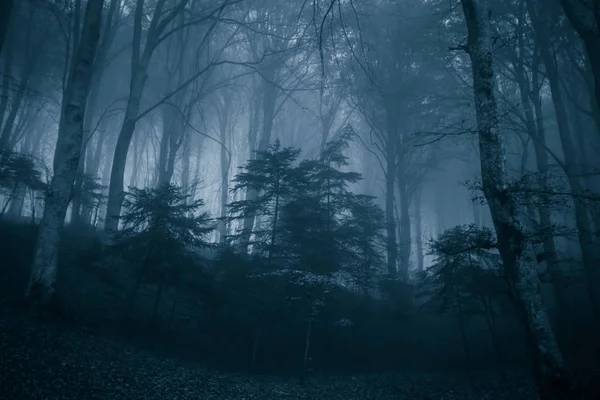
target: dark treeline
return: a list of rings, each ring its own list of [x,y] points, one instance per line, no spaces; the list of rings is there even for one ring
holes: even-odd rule
[[[312,376],[416,371],[493,370],[506,381],[512,371],[528,369],[541,399],[593,398],[590,376],[598,369],[600,321],[600,187],[597,151],[600,144],[600,2],[596,0],[325,1],[237,0],[6,0],[0,7],[0,190],[1,304],[8,321],[36,315],[28,324],[49,323],[92,330],[107,337],[227,371],[292,376],[309,385]]]

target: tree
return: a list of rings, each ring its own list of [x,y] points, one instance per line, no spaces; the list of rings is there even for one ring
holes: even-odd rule
[[[3,1],[0,7],[0,55],[3,49],[9,24],[10,22],[11,12],[14,4],[14,0],[7,0]]]
[[[123,186],[127,157],[134,132],[138,121],[141,117],[140,110],[142,98],[149,75],[148,71],[151,60],[158,46],[175,33],[190,26],[209,22],[204,32],[204,40],[199,41],[200,48],[207,47],[208,39],[212,34],[221,14],[227,6],[234,2],[230,0],[224,0],[219,4],[203,8],[193,4],[193,12],[187,13],[188,0],[179,0],[171,7],[166,0],[158,0],[154,8],[144,41],[143,37],[145,0],[137,0],[135,4],[131,64],[131,75],[129,85],[129,92],[124,119],[118,136],[111,167],[109,188],[105,224],[105,230],[113,233],[117,231],[120,213],[125,194]],[[156,104],[162,104],[171,97],[190,84],[211,68],[207,66],[194,73],[177,88],[167,94]],[[190,19],[177,18],[183,14]],[[148,114],[148,110],[141,114]]]
[[[596,105],[596,112],[600,112],[600,55],[598,51],[600,47],[600,0],[560,0],[561,5],[567,16],[571,24],[583,41],[594,78],[594,89]]]
[[[110,63],[109,56],[109,52],[114,41],[119,23],[119,0],[110,0],[107,13],[104,24],[93,70],[88,99],[88,111],[85,118],[83,128],[82,155],[79,163],[73,191],[73,198],[71,208],[71,222],[75,224],[92,222],[88,218],[91,214],[91,210],[86,207],[81,196],[86,175],[92,175],[96,176],[98,173],[97,163],[93,163],[92,139],[97,130],[94,125],[97,123],[98,103],[100,96],[100,91],[108,64]],[[102,148],[102,142],[107,133],[100,133],[95,136],[100,136],[97,142],[98,147]]]
[[[132,302],[142,282],[156,283],[157,289],[153,309],[153,317],[157,319],[161,297],[166,285],[181,283],[184,269],[188,266],[194,265],[192,254],[194,249],[208,247],[207,235],[213,230],[208,214],[200,211],[204,206],[204,202],[198,199],[188,204],[188,200],[191,195],[188,190],[169,184],[164,184],[155,189],[140,189],[132,188],[124,203],[125,211],[121,218],[125,228],[118,234],[112,250],[119,253],[136,266],[135,274],[137,278],[130,298]]]
[[[385,180],[385,203],[387,238],[387,265],[390,276],[397,276],[402,280],[407,280],[409,276],[411,230],[409,206],[410,201],[409,190],[411,175],[411,156],[417,124],[413,121],[423,119],[428,125],[433,122],[431,109],[437,103],[430,99],[435,98],[440,85],[445,84],[445,58],[433,54],[435,41],[430,38],[437,20],[429,10],[430,5],[416,1],[383,1],[378,4],[378,11],[386,10],[384,14],[373,14],[370,8],[361,10],[360,26],[355,26],[352,35],[360,38],[360,42],[351,44],[357,48],[352,59],[352,70],[346,78],[353,89],[352,98],[368,127],[366,138],[376,156]],[[394,216],[398,205],[399,216]],[[412,34],[418,30],[419,35]],[[360,50],[360,58],[356,53]]]
[[[494,303],[497,298],[507,292],[501,274],[501,264],[499,255],[492,251],[496,249],[495,239],[492,232],[486,228],[480,228],[474,225],[456,227],[448,230],[430,242],[430,254],[435,257],[432,266],[423,273],[424,277],[422,284],[431,287],[432,291],[429,303],[434,305],[442,311],[455,311],[458,321],[467,363],[470,363],[470,349],[465,326],[468,315],[480,314],[485,317],[498,362],[503,361],[496,327]]]
[[[83,132],[83,121],[85,117],[87,99],[97,45],[99,40],[101,19],[104,0],[91,0],[87,3],[80,42],[75,57],[63,98],[58,137],[54,158],[53,175],[46,194],[44,210],[36,244],[30,279],[26,292],[27,296],[44,304],[50,301],[54,291],[54,283],[56,279],[58,249],[60,241],[60,234],[71,197],[73,184],[80,157]]]
[[[266,151],[257,151],[255,158],[248,161],[245,165],[241,167],[242,171],[235,176],[232,192],[240,190],[253,190],[258,194],[255,198],[236,201],[230,203],[229,210],[232,220],[244,220],[251,216],[261,218],[260,225],[253,230],[254,238],[250,243],[258,254],[267,254],[270,261],[276,252],[277,241],[279,233],[279,223],[281,215],[281,209],[289,197],[294,191],[294,176],[293,164],[299,155],[300,150],[289,148],[282,148],[278,139],[274,144],[270,145]],[[242,238],[241,244],[245,249],[246,243],[245,236],[246,232],[243,227],[233,238]]]
[[[41,179],[41,174],[36,167],[34,161],[31,157],[21,154],[5,150],[0,152],[0,191],[5,193],[7,198],[5,203],[0,210],[0,218],[3,216],[8,206],[18,200],[15,196],[19,189],[29,189],[33,191],[41,191],[45,189],[45,184]]]
[[[255,29],[248,30],[248,40],[250,51],[256,59],[261,57],[261,62],[258,69],[259,77],[254,83],[252,103],[253,111],[249,123],[249,149],[252,157],[255,150],[265,151],[271,142],[275,118],[291,95],[287,92],[297,88],[304,81],[304,77],[311,71],[308,62],[309,57],[302,58],[300,51],[306,42],[302,12],[303,7],[298,10],[295,2],[284,1],[275,6],[271,1],[257,1],[252,4],[247,23],[256,25]],[[242,246],[248,246],[255,222],[255,217],[250,213],[243,222],[243,230],[241,238]],[[251,189],[246,194],[246,199],[252,201],[256,198],[257,194],[255,190]]]
[[[503,268],[511,293],[518,307],[527,335],[533,360],[534,373],[541,399],[569,398],[571,390],[562,355],[550,326],[546,310],[541,297],[539,280],[531,247],[526,241],[515,200],[507,190],[508,186],[505,165],[505,152],[502,138],[498,131],[499,114],[495,96],[495,79],[493,63],[493,35],[490,6],[488,0],[462,0],[462,7],[467,27],[468,35],[466,49],[471,61],[475,107],[481,164],[482,184],[484,194],[489,206],[498,241],[498,247],[502,258]]]
[[[575,213],[575,219],[584,266],[588,277],[588,296],[597,321],[600,321],[600,303],[597,297],[595,283],[598,276],[596,266],[600,260],[600,254],[594,241],[594,229],[588,205],[582,198],[586,191],[580,176],[584,174],[574,142],[572,128],[569,121],[570,117],[566,107],[557,60],[552,53],[552,45],[548,39],[550,22],[556,18],[555,14],[546,10],[542,12],[540,8],[541,4],[535,0],[526,0],[527,8],[532,21],[539,46],[540,55],[547,75],[561,143],[565,160],[563,168],[572,193]]]

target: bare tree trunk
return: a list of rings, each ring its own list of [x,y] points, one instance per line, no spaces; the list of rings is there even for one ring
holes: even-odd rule
[[[437,221],[436,227],[437,235],[442,235],[447,228],[446,215],[446,206],[443,201],[443,197],[442,188],[437,188],[436,191],[435,200],[434,198],[435,205],[436,223]]]
[[[569,116],[563,98],[558,69],[555,63],[555,58],[551,51],[552,47],[547,38],[548,31],[542,19],[541,11],[537,8],[534,0],[527,0],[528,10],[533,22],[541,55],[548,79],[562,147],[565,161],[564,167],[572,194],[575,214],[575,220],[577,228],[584,266],[586,271],[587,292],[596,321],[600,323],[600,304],[597,299],[595,286],[598,281],[597,263],[600,257],[594,241],[591,217],[585,200],[580,197],[586,192],[579,176],[581,172],[581,161],[576,151],[569,121]]]
[[[463,349],[465,354],[465,361],[467,366],[471,366],[471,361],[469,341],[466,334],[465,318],[465,314],[462,306],[462,302],[458,288],[455,285],[455,298],[457,305],[457,320],[458,318],[460,332],[463,345]]]
[[[484,315],[490,336],[495,355],[496,355],[497,364],[501,371],[502,379],[506,381],[505,369],[503,363],[503,358],[500,346],[500,342],[498,338],[496,320],[495,313],[492,300],[488,297],[484,296],[480,300],[483,306]]]
[[[8,148],[12,138],[14,126],[26,93],[29,87],[29,82],[33,71],[31,67],[25,67],[19,81],[19,85],[13,98],[10,105],[10,111],[8,114],[4,123],[0,137],[0,148]]]
[[[8,107],[9,94],[11,86],[11,77],[13,65],[14,51],[14,46],[10,43],[4,47],[5,49],[2,81],[2,92],[0,96],[0,133],[2,127],[7,107]]]
[[[252,352],[251,357],[250,371],[252,372],[256,372],[256,366],[258,354],[259,346],[260,346],[261,330],[258,324],[255,328],[253,336]]]
[[[12,9],[14,5],[14,0],[3,0],[0,4],[0,55],[3,49],[10,22],[11,12],[12,14]]]
[[[399,168],[397,181],[398,185],[400,208],[399,223],[400,221],[399,240],[399,251],[400,277],[404,282],[408,282],[409,277],[411,250],[412,245],[411,240],[411,230],[410,209],[406,175],[403,168]]]
[[[596,0],[561,0],[560,2],[571,24],[581,38],[585,46],[586,52],[593,71],[595,85],[594,90],[597,109],[600,110],[600,50],[600,12],[600,1]]]
[[[302,369],[300,377],[300,385],[303,385],[305,383],[306,377],[308,370],[308,366],[312,334],[313,317],[311,312],[307,324],[307,328],[305,336],[305,343],[303,357],[303,362]]]
[[[421,204],[422,200],[421,196],[422,192],[422,188],[420,186],[416,191],[414,200],[415,204],[415,225],[417,260],[417,272],[419,273],[424,270],[424,257],[423,242],[422,221]]]
[[[87,3],[81,39],[63,98],[58,138],[54,158],[54,173],[47,192],[42,220],[39,230],[34,256],[31,274],[25,295],[46,304],[52,298],[57,269],[57,259],[60,235],[72,193],[72,188],[81,151],[81,146],[86,106],[94,59],[99,38],[102,11],[104,0],[91,0]]]
[[[395,155],[390,154],[393,152],[388,151],[388,157],[386,169],[386,178],[385,209],[387,241],[386,243],[387,261],[387,271],[391,278],[397,276],[397,266],[398,250],[396,238],[396,221],[394,215],[394,191],[396,170]]]
[[[509,191],[505,166],[505,151],[501,135],[497,132],[499,119],[495,93],[495,78],[493,66],[493,37],[491,23],[491,11],[488,0],[462,0],[462,6],[468,31],[468,42],[466,48],[471,60],[474,86],[475,107],[478,131],[483,191],[489,205],[498,240],[498,246],[502,258],[506,279],[523,321],[532,352],[534,372],[541,399],[568,399],[572,393],[563,358],[551,328],[541,294],[540,284],[531,247],[526,241],[517,212],[517,204]]]
[[[112,233],[117,232],[122,203],[125,197],[124,186],[124,178],[127,156],[138,118],[141,99],[148,76],[147,70],[152,56],[156,47],[158,38],[161,32],[156,31],[159,17],[163,11],[165,0],[158,0],[150,26],[143,52],[142,49],[142,24],[144,17],[144,0],[137,0],[135,8],[132,50],[131,71],[129,94],[123,123],[115,147],[111,170],[108,198],[106,209],[105,230]]]
[[[119,219],[122,203],[125,197],[124,186],[123,188],[126,162],[131,140],[134,133],[140,106],[141,97],[147,77],[146,70],[139,72],[132,81],[128,103],[123,124],[116,143],[111,170],[107,207],[105,221],[105,230],[108,232],[117,232]]]
[[[272,73],[264,79],[262,83],[262,108],[263,112],[262,123],[262,131],[257,150],[262,151],[267,150],[271,140],[277,98],[278,90],[270,83],[274,77],[274,72],[268,71]],[[256,216],[252,214],[243,219],[243,227],[241,237],[241,248],[247,251],[250,242],[250,238],[253,230]],[[246,200],[252,201],[258,199],[258,192],[253,189],[249,189],[246,195]]]
[[[227,207],[229,195],[229,169],[231,161],[226,150],[225,145],[228,139],[229,125],[229,118],[231,103],[231,97],[229,91],[224,91],[222,99],[222,103],[219,108],[219,129],[221,146],[220,151],[221,184],[220,215],[222,219],[219,226],[219,241],[221,244],[225,243],[227,232],[227,223],[225,220],[227,213]]]
[[[538,77],[539,61],[538,49],[534,50],[530,82],[527,77],[524,57],[526,56],[523,33],[519,33],[518,42],[519,53],[513,52],[515,73],[518,86],[527,131],[532,140],[534,150],[536,157],[538,176],[537,182],[542,192],[546,191],[548,187],[548,154],[540,94],[541,84]],[[541,201],[538,205],[537,210],[539,217],[539,223],[538,230],[542,230],[544,235],[543,246],[544,251],[543,258],[546,262],[548,272],[552,278],[553,293],[556,301],[558,323],[554,326],[558,327],[557,333],[561,332],[560,327],[564,326],[563,322],[567,316],[565,308],[566,300],[566,294],[563,288],[563,280],[557,251],[554,239],[552,235],[553,224],[550,207],[550,197],[546,195],[541,195]],[[521,12],[525,13],[524,2],[521,2]]]
[[[10,202],[8,213],[9,218],[14,220],[18,220],[21,216],[24,204],[26,193],[26,188],[23,184],[18,184],[15,192]]]
[[[30,81],[42,54],[41,50],[46,43],[47,39],[45,36],[40,41],[32,42],[32,29],[28,29],[26,34],[24,48],[26,56],[25,64],[21,71],[19,78],[19,83],[14,95],[10,102],[10,111],[6,117],[0,136],[0,149],[8,148],[11,141],[11,137],[15,123],[19,114],[20,109],[30,85]],[[33,18],[36,9],[32,7],[29,13],[29,18]],[[7,59],[6,64],[13,63]],[[9,58],[12,58],[12,54],[9,53]],[[15,49],[11,49],[13,52]]]
[[[387,267],[388,273],[391,277],[395,277],[397,273],[398,250],[396,234],[396,220],[394,216],[395,196],[395,187],[397,179],[398,166],[397,159],[397,120],[394,114],[396,110],[387,110],[386,115],[387,121],[386,125],[387,129],[387,142],[385,146],[385,159],[386,163],[385,178],[386,181],[385,200],[386,233],[387,237],[386,247],[387,259]]]
[[[113,24],[113,20],[117,11],[117,5],[121,2],[118,0],[110,0],[110,4],[105,23],[103,32],[99,46],[93,72],[90,92],[88,100],[88,111],[85,118],[83,132],[82,153],[78,167],[73,192],[71,223],[77,225],[84,223],[90,223],[90,219],[86,220],[82,218],[84,212],[82,205],[81,191],[85,172],[89,173],[90,166],[85,164],[92,158],[88,155],[92,153],[91,144],[91,138],[94,133],[94,126],[101,81],[104,75],[105,69],[104,65],[114,38],[116,30]]]
[[[158,284],[154,303],[153,310],[153,320],[156,325],[158,325],[159,319],[159,310],[165,283],[164,281],[165,277],[163,276]]]

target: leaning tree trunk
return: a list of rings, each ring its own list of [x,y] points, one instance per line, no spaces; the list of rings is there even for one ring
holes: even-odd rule
[[[52,298],[57,269],[57,260],[60,232],[63,226],[66,213],[72,194],[72,188],[80,156],[86,105],[95,54],[99,38],[101,18],[104,0],[88,0],[81,38],[63,97],[58,137],[53,163],[54,173],[46,196],[44,210],[36,245],[30,279],[26,292],[27,296],[46,304]]]
[[[490,17],[491,13],[488,0],[462,0],[462,6],[468,31],[468,40],[466,48],[471,60],[474,89],[475,107],[478,131],[483,191],[489,205],[498,240],[498,247],[502,258],[504,271],[513,298],[519,310],[529,341],[537,386],[542,399],[567,399],[571,393],[563,358],[550,325],[545,306],[542,299],[540,284],[535,264],[535,256],[526,241],[518,214],[516,201],[508,190],[507,174],[505,168],[505,152],[502,137],[498,131],[499,116],[495,95],[495,79],[493,65],[493,34]]]

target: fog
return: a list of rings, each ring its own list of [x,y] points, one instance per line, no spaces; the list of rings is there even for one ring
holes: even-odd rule
[[[3,0],[0,10],[0,301],[7,339],[0,346],[3,398],[92,398],[81,391],[89,378],[108,391],[101,398],[211,398],[207,391],[178,380],[219,381],[218,398],[444,398],[530,398],[553,399],[595,398],[599,355],[600,186],[598,156],[600,141],[600,4],[595,0]],[[139,383],[123,390],[108,373],[109,369]],[[64,366],[78,368],[97,353],[94,369],[75,374]],[[155,368],[162,356],[169,363],[164,377]],[[125,371],[144,370],[149,382]],[[47,356],[30,356],[47,347],[54,340]],[[55,377],[43,368],[58,368]]]

